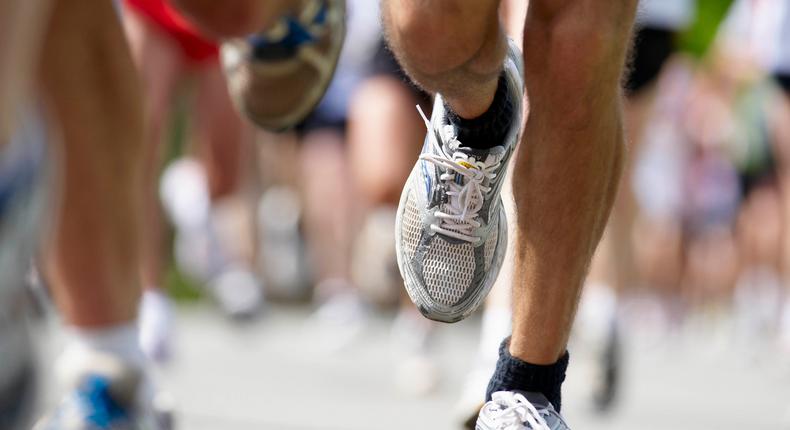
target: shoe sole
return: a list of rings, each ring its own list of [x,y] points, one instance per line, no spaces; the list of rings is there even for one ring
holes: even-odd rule
[[[304,107],[294,112],[267,120],[262,119],[249,109],[243,92],[238,92],[230,91],[232,101],[239,111],[247,118],[256,125],[270,132],[279,133],[287,131],[297,125],[310,115],[322,100],[333,80],[339,61],[339,59],[345,40],[347,28],[346,15],[346,0],[331,0],[338,3],[338,7],[343,18],[340,24],[339,35],[332,48],[331,56],[334,60],[330,69],[329,76],[322,85],[309,102],[303,105]],[[252,60],[246,60],[246,67],[251,67]]]

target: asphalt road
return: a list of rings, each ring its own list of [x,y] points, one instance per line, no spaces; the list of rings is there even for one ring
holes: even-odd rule
[[[404,392],[395,381],[399,354],[393,352],[389,319],[375,316],[350,344],[339,350],[327,347],[326,333],[319,334],[304,324],[309,310],[302,308],[275,308],[258,321],[244,326],[233,325],[208,307],[180,309],[176,342],[178,354],[174,361],[161,371],[165,387],[174,399],[179,429],[196,430],[234,429],[323,430],[458,429],[455,406],[466,372],[473,358],[478,332],[477,319],[439,328],[436,338],[437,362],[441,370],[438,388],[431,394],[418,396]],[[604,417],[593,414],[589,402],[588,362],[583,351],[572,351],[571,368],[565,388],[564,412],[573,429],[658,429],[790,429],[790,357],[777,354],[775,349],[720,341],[709,335],[684,335],[657,343],[638,330],[630,330],[626,338],[623,388],[616,409]],[[45,361],[50,358],[60,337],[56,328],[46,336]],[[54,390],[46,390],[52,403]]]

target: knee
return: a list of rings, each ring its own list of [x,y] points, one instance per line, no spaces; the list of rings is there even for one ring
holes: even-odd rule
[[[559,67],[576,73],[572,75],[592,75],[599,68],[609,65],[621,70],[631,35],[637,0],[612,1],[608,0],[572,0],[558,3],[552,0],[533,0],[530,4],[527,29],[524,34],[525,49],[527,58],[535,57],[542,58],[548,62],[547,67]],[[528,65],[541,64],[541,61],[528,61]]]
[[[547,103],[563,111],[567,118],[581,120],[591,115],[593,110],[604,108],[606,103],[619,103],[621,76],[624,68],[636,4],[634,0],[621,1],[573,0],[557,6],[557,2],[546,0],[533,0],[524,35],[525,70],[531,100],[541,105]],[[547,82],[529,82],[539,80]]]
[[[413,1],[391,0],[383,0],[382,5],[383,20],[389,43],[398,58],[406,68],[420,75],[435,76],[462,66],[477,55],[485,46],[491,35],[497,37],[499,32],[499,23],[497,13],[497,2],[490,1],[446,0]]]

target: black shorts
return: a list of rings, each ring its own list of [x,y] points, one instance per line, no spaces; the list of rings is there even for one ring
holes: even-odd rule
[[[422,106],[429,112],[432,97],[413,84],[395,58],[393,53],[382,39],[379,43],[378,48],[368,64],[367,76],[390,76],[403,82],[408,86]],[[312,131],[323,129],[331,129],[344,134],[347,128],[347,119],[345,116],[341,117],[331,117],[327,115],[319,109],[313,112],[301,123],[296,128],[297,133],[302,136]]]
[[[415,85],[407,75],[396,59],[393,53],[382,38],[378,49],[372,61],[371,76],[384,75],[393,77],[403,82],[406,84],[418,100],[421,105],[430,107],[432,99],[430,95]]]
[[[635,37],[629,72],[626,81],[625,86],[628,95],[636,95],[655,81],[667,61],[675,51],[675,33],[669,30],[649,27],[644,27],[637,30]]]
[[[790,73],[775,73],[774,76],[775,81],[777,82],[782,89],[786,95],[790,97]]]

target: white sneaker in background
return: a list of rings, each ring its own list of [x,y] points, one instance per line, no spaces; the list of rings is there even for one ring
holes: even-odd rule
[[[620,387],[622,371],[622,350],[618,314],[618,299],[614,290],[607,285],[591,282],[585,285],[571,337],[572,348],[578,352],[578,367],[590,382],[592,404],[594,411],[600,413],[608,412],[614,405]]]
[[[454,414],[457,420],[465,429],[474,429],[478,414],[484,403],[486,391],[491,377],[494,373],[499,356],[499,349],[503,340],[511,334],[512,328],[512,312],[508,306],[499,306],[487,305],[483,313],[478,351],[472,369],[467,375],[458,400],[454,408]],[[506,257],[505,267],[513,262]],[[509,284],[504,287],[510,288]]]
[[[139,330],[140,346],[142,350],[151,361],[158,363],[165,363],[171,358],[173,337],[173,310],[171,301],[164,292],[158,289],[146,289],[141,298],[139,314]]]
[[[351,268],[352,278],[363,295],[372,302],[382,306],[392,306],[397,304],[401,297],[402,280],[398,271],[397,260],[393,244],[395,240],[395,221],[396,215],[395,208],[389,207],[382,207],[372,211],[368,214],[356,239],[353,247]]]
[[[406,308],[402,307],[392,324],[391,337],[393,356],[396,360],[395,385],[401,392],[415,396],[423,396],[433,393],[438,387],[442,376],[432,347],[436,323],[422,317],[416,310],[410,306]]]
[[[257,208],[257,218],[259,249],[257,265],[267,280],[267,295],[287,300],[297,300],[309,297],[310,291],[309,271],[304,243],[300,227],[302,208],[298,193],[289,186],[271,186],[262,195]]]
[[[259,314],[265,303],[262,285],[258,277],[245,267],[238,265],[234,265],[225,269],[209,283],[209,290],[216,301],[225,314],[236,320],[244,320],[252,318]]]
[[[359,295],[353,290],[353,286],[346,280],[340,279],[329,279],[321,282],[315,289],[320,293],[325,292],[327,298],[308,319],[305,325],[311,336],[315,336],[319,347],[327,351],[336,352],[349,346],[363,333],[368,317],[369,312],[367,306]]]

